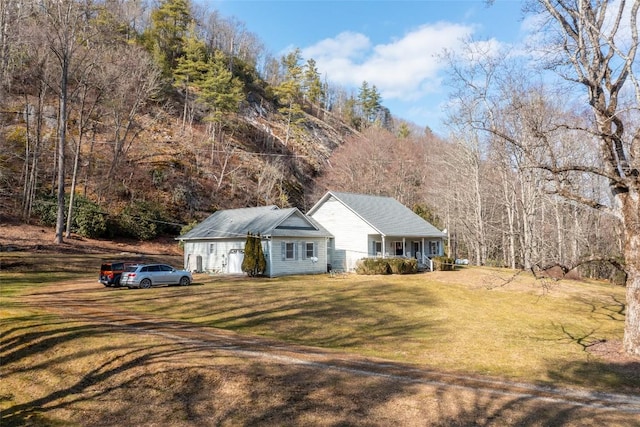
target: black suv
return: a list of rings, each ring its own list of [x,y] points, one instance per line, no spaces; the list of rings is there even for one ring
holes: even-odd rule
[[[122,273],[127,267],[138,264],[134,262],[118,261],[112,262],[106,262],[102,263],[100,272],[99,277],[99,282],[108,287],[116,287],[120,286],[120,279]]]

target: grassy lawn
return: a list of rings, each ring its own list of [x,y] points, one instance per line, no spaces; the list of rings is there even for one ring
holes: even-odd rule
[[[531,277],[520,277],[508,285],[493,288],[485,281],[494,279],[496,274],[509,275],[486,269],[473,269],[469,272],[444,272],[406,276],[352,276],[342,279],[304,276],[273,279],[234,279],[202,276],[197,278],[202,285],[184,289],[154,289],[148,294],[136,291],[102,294],[121,306],[166,317],[248,334],[255,334],[299,344],[328,348],[457,372],[482,374],[542,384],[560,384],[612,390],[640,386],[640,379],[617,374],[616,367],[608,365],[586,351],[589,345],[604,340],[621,340],[623,331],[624,289],[606,284],[563,281],[545,289]]]
[[[150,290],[129,290],[105,288],[96,282],[100,255],[66,256],[61,260],[46,254],[35,260],[22,253],[2,258],[5,266],[20,265],[0,272],[2,333],[19,323],[46,330],[51,316],[15,302],[21,294],[56,281],[85,278],[91,282],[85,293],[111,305],[164,317],[251,335],[259,335],[298,344],[316,346],[454,372],[487,375],[532,383],[577,386],[610,391],[639,390],[640,378],[621,374],[618,365],[607,363],[586,351],[589,345],[605,340],[621,340],[624,323],[624,289],[607,284],[570,281],[543,283],[523,274],[513,278],[511,272],[481,268],[467,268],[461,271],[401,276],[349,276],[345,278],[331,278],[325,275],[254,279],[196,274],[196,285],[186,288],[154,288]],[[30,262],[42,271],[19,272],[32,269]]]
[[[355,375],[337,370],[310,369],[303,364],[279,363],[277,359],[260,361],[202,344],[177,341],[121,326],[117,313],[121,310],[147,314],[154,319],[172,319],[231,331],[243,335],[258,335],[296,344],[322,347],[336,352],[375,357],[434,370],[526,382],[637,394],[640,389],[638,373],[585,351],[591,343],[622,339],[624,289],[605,284],[568,281],[542,283],[522,274],[515,277],[507,271],[478,268],[404,276],[300,276],[274,279],[196,275],[194,286],[133,290],[102,287],[96,280],[102,255],[9,253],[0,257],[0,426],[166,425],[171,426],[214,425],[565,425],[570,426],[637,425],[629,413],[578,407],[453,387],[392,381],[383,377]],[[94,300],[101,315],[113,307],[112,321],[96,323],[47,310],[47,304],[55,304],[59,297],[71,311],[76,301],[89,313]],[[180,258],[163,257],[162,261],[180,265]]]

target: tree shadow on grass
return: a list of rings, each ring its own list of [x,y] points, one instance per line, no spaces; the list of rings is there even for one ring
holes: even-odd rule
[[[310,352],[274,346],[267,342],[249,344],[209,333],[205,327],[195,336],[190,326],[173,322],[143,322],[125,325],[89,325],[60,321],[36,332],[18,325],[6,329],[1,348],[3,381],[20,376],[39,378],[40,386],[31,397],[14,403],[10,390],[0,393],[3,409],[0,419],[1,426],[69,424],[90,425],[232,425],[255,426],[284,425],[323,425],[331,426],[364,425],[623,425],[633,414],[587,407],[560,399],[542,399],[528,391],[508,392],[501,386],[489,387],[481,380],[449,376],[399,363]],[[61,381],[55,386],[48,383],[46,375]],[[85,345],[87,340],[94,344],[89,349]],[[118,334],[116,344],[110,339]]]
[[[226,329],[242,333],[252,333],[258,329],[270,336],[277,337],[293,342],[332,348],[347,348],[372,344],[379,340],[402,337],[413,340],[416,335],[428,330],[430,334],[446,333],[447,325],[439,321],[430,320],[427,316],[417,319],[407,319],[403,307],[411,311],[421,310],[428,311],[430,306],[436,305],[435,296],[426,289],[401,290],[397,288],[381,286],[376,288],[356,289],[352,288],[316,289],[310,287],[308,291],[281,295],[280,284],[271,289],[268,284],[261,284],[256,287],[244,288],[241,293],[211,288],[198,291],[198,301],[190,301],[189,313],[180,313],[180,317],[194,321],[201,325]],[[260,296],[242,297],[248,289]],[[197,321],[204,316],[214,320]],[[365,299],[360,293],[367,293]],[[160,314],[164,307],[154,314]]]
[[[612,362],[595,358],[590,358],[589,360],[555,364],[549,370],[549,377],[553,380],[567,384],[571,384],[592,389],[614,389],[620,392],[640,395],[640,361]]]
[[[593,389],[605,389],[636,394],[640,394],[640,358],[629,356],[624,353],[621,341],[616,339],[607,339],[596,327],[586,328],[581,328],[574,325],[554,324],[558,332],[556,342],[574,346],[581,349],[587,357],[575,361],[555,363],[549,367],[549,377],[560,382]],[[613,295],[596,301],[585,298],[579,298],[575,301],[587,309],[592,319],[597,320],[603,319],[610,321],[623,323],[625,319],[625,304]]]

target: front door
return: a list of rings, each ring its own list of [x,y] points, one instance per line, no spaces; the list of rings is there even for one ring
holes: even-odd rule
[[[395,247],[394,254],[397,256],[403,256],[404,254],[404,249],[403,242],[401,241],[397,241],[395,242],[394,243],[394,249]]]

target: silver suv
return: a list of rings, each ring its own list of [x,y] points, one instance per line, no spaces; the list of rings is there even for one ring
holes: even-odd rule
[[[149,288],[156,285],[177,285],[186,286],[191,284],[193,280],[191,273],[185,270],[178,270],[166,264],[144,264],[142,265],[135,265],[128,268],[122,273],[120,280],[120,285],[132,288]]]

